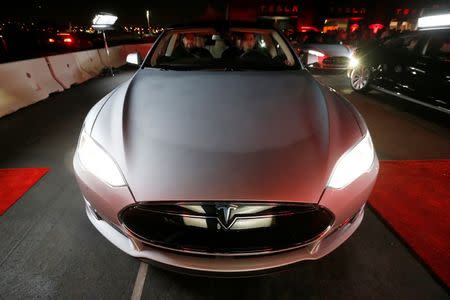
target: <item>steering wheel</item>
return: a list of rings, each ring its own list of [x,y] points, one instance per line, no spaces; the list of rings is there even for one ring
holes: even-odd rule
[[[250,50],[245,52],[240,55],[241,58],[250,59],[266,59],[267,57],[267,56],[256,50]]]
[[[287,59],[286,55],[282,54],[278,54],[278,55],[272,58],[272,60],[274,63],[281,64],[285,64],[286,59]]]
[[[193,56],[198,59],[207,58],[211,58],[212,60],[213,56],[212,55],[207,49],[203,48],[195,47],[197,48],[193,48],[189,53]]]

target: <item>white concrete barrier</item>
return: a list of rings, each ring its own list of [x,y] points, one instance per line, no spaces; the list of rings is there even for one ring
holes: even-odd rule
[[[78,64],[75,53],[67,53],[69,54],[64,54],[46,57],[52,76],[66,89],[70,88],[74,84],[78,84],[83,82],[90,78],[87,74],[82,71]]]
[[[97,50],[99,54],[100,60],[102,64],[103,65],[107,68],[109,68],[111,65],[110,60],[107,55],[105,48],[101,48],[103,49],[97,49]]]
[[[125,46],[116,46],[114,47],[110,47],[109,50],[109,58],[108,56],[105,48],[99,49],[98,50],[102,64],[106,67],[110,67],[111,66],[115,68],[118,68],[126,64],[126,55],[127,55],[126,51]]]
[[[139,53],[142,59],[144,59],[151,48],[152,44],[153,43],[149,43],[145,44],[141,44],[127,45],[123,46],[125,47],[125,51],[127,54],[135,52]]]
[[[111,66],[117,68],[126,64],[126,55],[133,52],[138,52],[144,60],[152,45],[150,44],[140,44],[110,47],[110,58],[107,57],[105,49],[92,50],[69,53],[42,58],[19,61],[10,63],[0,64],[0,117],[10,113],[48,97],[50,93],[61,91],[69,88],[75,83],[79,84],[100,74],[103,69]]]
[[[115,46],[117,47],[112,47],[112,54],[111,52],[112,57],[113,67],[120,67],[126,64],[126,60],[127,54],[125,46]]]
[[[64,90],[62,86],[53,78],[45,58],[34,59],[15,62],[10,63],[0,64],[0,116],[3,116],[48,97],[50,93]]]
[[[87,78],[88,79],[92,78],[96,76],[101,73],[101,72],[105,67],[102,63],[100,59],[100,56],[97,50],[88,50],[86,51],[74,52],[75,57],[81,71],[82,71],[86,74]]]

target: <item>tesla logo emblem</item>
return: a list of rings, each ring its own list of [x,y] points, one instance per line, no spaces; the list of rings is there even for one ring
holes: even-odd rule
[[[235,205],[225,205],[221,206],[217,206],[216,208],[217,218],[221,226],[225,229],[229,229],[232,225],[234,222],[234,217],[235,213],[234,212],[238,207]]]

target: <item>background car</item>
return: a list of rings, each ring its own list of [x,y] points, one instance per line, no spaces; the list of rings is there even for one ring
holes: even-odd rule
[[[74,32],[57,32],[59,33],[49,34],[47,40],[47,46],[49,50],[58,53],[71,52],[84,50],[96,48],[100,48],[105,45],[103,39],[100,34],[96,33]]]
[[[106,96],[93,107],[85,119],[73,163],[77,180],[81,189],[90,221],[106,238],[123,251],[135,257],[191,272],[213,272],[225,274],[259,271],[285,266],[303,260],[319,259],[337,248],[356,230],[363,218],[365,205],[378,174],[378,161],[367,126],[361,116],[351,104],[332,90],[321,85],[302,66],[287,40],[275,29],[243,23],[202,24],[167,29],[157,41],[135,75]]]
[[[355,52],[352,63],[354,67],[348,74],[352,88],[359,92],[364,92],[372,88],[423,105],[445,112],[450,114],[450,29],[446,28],[422,30],[403,34],[388,39],[381,43],[368,47],[362,47]]]
[[[323,69],[346,70],[348,69],[349,60],[352,50],[350,46],[346,45],[341,41],[340,42],[336,35],[326,34],[310,31],[312,32],[300,33],[296,43],[293,45],[305,66],[316,69]]]

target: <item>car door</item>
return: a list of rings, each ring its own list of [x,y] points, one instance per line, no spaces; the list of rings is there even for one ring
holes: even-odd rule
[[[394,92],[411,97],[417,94],[417,87],[411,72],[410,73],[409,67],[414,61],[415,63],[420,55],[420,46],[423,39],[423,35],[417,32],[403,35],[397,45],[391,50],[392,56],[387,67],[388,71],[389,79],[391,82],[391,88]]]
[[[373,60],[377,62],[374,66],[377,70],[378,75],[376,79],[378,85],[386,89],[397,92],[401,92],[404,79],[404,65],[409,60],[406,56],[410,55],[405,47],[405,34],[400,36],[391,38],[387,40],[380,46],[379,51],[376,51],[377,57]]]
[[[376,75],[374,79],[376,84],[384,88],[389,90],[393,90],[393,65],[398,55],[398,46],[401,42],[401,39],[397,37],[392,37],[386,41],[377,48],[372,50],[367,50],[368,54],[366,60],[371,63],[373,68],[377,70]]]
[[[420,54],[415,61],[412,61],[408,68],[409,72],[412,76],[414,85],[417,87],[417,94],[415,98],[435,106],[443,108],[450,111],[450,30],[437,30],[431,31],[427,34],[427,40]]]

